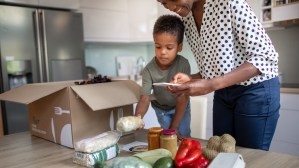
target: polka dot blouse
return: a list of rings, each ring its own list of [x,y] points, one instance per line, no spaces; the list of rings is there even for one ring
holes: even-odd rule
[[[238,67],[246,61],[258,68],[261,74],[239,84],[242,85],[249,85],[270,79],[278,76],[278,54],[275,50],[270,39],[250,7],[245,0],[206,0],[200,33],[198,33],[193,16],[191,11],[186,17],[182,17],[186,28],[185,35],[197,62],[199,71],[204,79],[209,79],[217,77],[227,73]]]

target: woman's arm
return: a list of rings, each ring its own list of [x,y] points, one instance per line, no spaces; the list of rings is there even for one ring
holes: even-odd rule
[[[174,81],[178,81],[177,83],[183,83],[179,86],[173,87],[169,87],[169,89],[173,94],[178,95],[182,95],[182,94],[191,96],[208,94],[209,93],[232,85],[237,84],[261,73],[259,71],[255,66],[254,67],[251,63],[245,62],[242,65],[228,73],[223,75],[222,76],[211,79],[192,79],[187,82],[180,82],[180,81],[184,81],[179,79],[179,77],[184,77],[184,79],[187,79],[187,77],[183,75],[176,75],[174,79]]]

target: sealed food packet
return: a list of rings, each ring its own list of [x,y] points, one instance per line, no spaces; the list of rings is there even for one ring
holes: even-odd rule
[[[119,132],[115,131],[107,131],[109,132],[105,132],[93,137],[81,140],[75,143],[75,151],[78,151],[88,153],[92,153],[106,148],[115,144],[119,141],[121,135]]]
[[[105,162],[103,161],[109,160],[113,158],[117,157],[120,152],[120,150],[118,144],[115,144],[111,146],[101,150],[97,151],[93,153],[88,153],[80,152],[76,151],[73,157],[73,162],[80,165],[88,167],[94,167],[96,163],[101,162]]]
[[[139,117],[135,116],[126,116],[121,118],[117,121],[117,125],[116,126],[118,131],[125,132],[133,131],[138,129],[139,128],[144,125],[144,121]]]

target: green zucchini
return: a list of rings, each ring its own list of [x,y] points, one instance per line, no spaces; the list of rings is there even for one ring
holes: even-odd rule
[[[151,150],[148,151],[135,154],[133,156],[138,158],[147,163],[151,165],[155,165],[153,164],[159,159],[165,157],[171,157],[172,155],[172,154],[169,150],[161,148],[157,149]]]

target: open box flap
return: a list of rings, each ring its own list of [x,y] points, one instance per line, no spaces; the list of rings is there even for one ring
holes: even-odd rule
[[[136,82],[129,80],[126,80],[122,81],[118,81],[105,83],[93,84],[83,85],[71,86],[71,87],[78,96],[94,111],[111,108],[121,106],[132,104],[138,102],[139,98],[139,95],[140,87]]]
[[[56,92],[63,89],[68,86],[73,85],[74,83],[70,81],[66,81],[68,82],[56,82],[42,83],[26,84],[8,91],[1,94],[0,95],[0,100],[7,101],[15,102],[17,103],[28,104],[33,102],[41,98]]]

